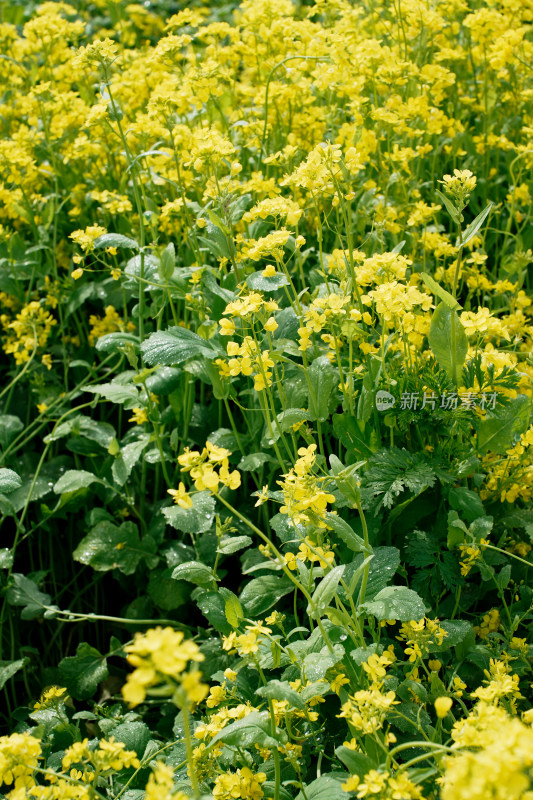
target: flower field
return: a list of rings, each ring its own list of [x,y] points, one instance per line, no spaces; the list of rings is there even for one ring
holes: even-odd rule
[[[246,0],[242,2],[88,0],[68,2],[0,2],[0,609],[0,798],[53,800],[533,800],[533,288],[533,0]]]

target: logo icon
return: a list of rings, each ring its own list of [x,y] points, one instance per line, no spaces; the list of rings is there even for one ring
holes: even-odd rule
[[[395,403],[396,399],[392,394],[384,390],[379,390],[376,394],[376,406],[379,411],[384,411],[389,409],[393,407]]]

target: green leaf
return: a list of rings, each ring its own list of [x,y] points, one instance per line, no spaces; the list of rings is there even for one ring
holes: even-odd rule
[[[24,425],[18,417],[13,415],[0,415],[0,447],[5,450],[18,434],[24,429]]]
[[[225,590],[225,616],[229,623],[234,629],[238,628],[240,621],[244,618],[242,606],[237,596],[228,590]]]
[[[111,735],[115,741],[122,742],[128,751],[135,751],[140,760],[142,758],[146,750],[147,745],[151,737],[150,728],[144,722],[138,721],[129,721],[118,725],[109,731],[106,731],[106,735]]]
[[[246,535],[240,536],[226,536],[222,538],[218,548],[218,552],[225,555],[229,555],[250,546],[253,542],[252,538]]]
[[[321,356],[313,361],[308,370],[309,386],[308,395],[309,417],[312,420],[318,420],[323,421],[329,418],[329,413],[330,400],[339,378],[327,356]]]
[[[140,398],[139,389],[132,385],[124,385],[117,382],[112,382],[90,387],[84,387],[84,391],[100,395],[111,402],[123,405],[127,409],[131,409],[140,405]]]
[[[241,602],[248,617],[256,618],[276,604],[281,598],[289,593],[293,588],[292,582],[284,576],[270,575],[265,575],[252,580],[246,585],[241,593],[240,598]]]
[[[370,457],[374,452],[376,448],[371,446],[371,426],[367,426],[362,420],[358,420],[354,417],[347,414],[333,414],[333,429],[336,437],[341,441],[347,450],[347,457],[364,458]]]
[[[438,189],[435,189],[436,194],[437,194],[444,204],[450,216],[455,223],[458,224],[461,222],[461,217],[460,213],[450,199]]]
[[[115,568],[124,574],[129,575],[134,573],[137,566],[144,557],[152,555],[156,551],[155,543],[151,537],[146,537],[141,543],[137,526],[131,521],[125,522],[118,526],[108,521],[102,521],[91,530],[87,536],[83,538],[73,553],[74,560],[91,567],[96,571],[104,572]]]
[[[242,471],[255,471],[261,468],[266,463],[274,462],[274,460],[271,456],[265,453],[257,452],[259,453],[253,453],[242,457],[240,462],[238,465],[238,469]]]
[[[448,496],[449,501],[452,508],[460,512],[466,518],[469,523],[478,517],[484,516],[484,509],[482,501],[477,493],[464,487],[450,488]]]
[[[94,242],[94,249],[99,249],[113,247],[139,250],[139,244],[133,239],[124,235],[115,233],[107,233],[98,237]]]
[[[289,282],[285,275],[281,273],[276,273],[275,275],[266,277],[262,275],[262,271],[257,271],[246,278],[246,284],[248,288],[257,291],[265,292],[274,291],[284,286],[289,284]]]
[[[0,569],[9,569],[13,566],[14,558],[13,554],[11,550],[7,548],[0,548]]]
[[[163,251],[161,255],[161,272],[164,279],[168,280],[172,275],[176,266],[175,246],[171,241]]]
[[[426,272],[422,272],[421,275],[423,281],[433,294],[446,304],[446,306],[452,310],[458,310],[462,308],[456,299],[450,293],[445,290]]]
[[[95,482],[102,483],[101,479],[97,478],[94,474],[85,470],[67,470],[58,480],[53,487],[53,491],[57,494],[62,494],[79,490],[86,487]]]
[[[366,755],[359,751],[355,751],[344,746],[340,746],[335,749],[335,754],[346,767],[351,774],[358,775],[361,779],[372,769],[376,766],[375,762]]]
[[[12,585],[9,586],[6,595],[7,602],[13,606],[23,606],[21,614],[22,619],[29,620],[43,614],[47,607],[51,607],[51,600],[50,595],[40,592],[36,583],[25,576],[21,574],[14,573],[11,576]]]
[[[310,653],[305,656],[303,660],[303,670],[308,681],[318,681],[324,678],[326,672],[342,659],[344,655],[344,647],[335,644],[334,649],[339,648],[339,652],[332,655],[326,647],[320,653]]]
[[[354,532],[348,523],[337,515],[329,512],[324,516],[328,526],[328,527],[332,529],[353,552],[362,552],[367,550],[364,539]]]
[[[305,704],[300,696],[290,685],[288,681],[281,681],[274,679],[269,681],[268,685],[260,688],[255,691],[258,696],[273,700],[282,701],[287,701],[293,707],[301,710],[305,710]]]
[[[375,596],[373,600],[363,603],[362,607],[364,611],[380,620],[392,619],[403,621],[417,621],[423,618],[425,614],[425,605],[421,597],[414,591],[402,586],[391,586],[383,589]]]
[[[75,656],[64,658],[59,664],[59,672],[62,684],[66,687],[70,695],[76,700],[86,700],[94,695],[100,682],[108,678],[107,660],[99,651],[84,641],[83,643],[79,644]]]
[[[320,582],[312,595],[311,601],[308,605],[307,612],[310,616],[315,618],[322,615],[332,600],[345,570],[344,564],[333,568]]]
[[[461,237],[457,239],[455,247],[463,247],[477,234],[494,205],[491,200],[486,207],[470,224],[462,233]]]
[[[176,326],[165,331],[153,332],[140,347],[146,362],[151,365],[160,364],[169,366],[181,364],[190,359],[200,356],[205,356],[211,359],[223,352],[213,344],[207,341],[194,332],[180,326]]]
[[[130,348],[137,349],[139,345],[139,337],[133,333],[117,332],[113,332],[99,337],[94,348],[100,353],[110,353],[122,351],[126,348]]]
[[[466,639],[469,635],[473,634],[473,627],[467,620],[443,620],[438,625],[447,632],[441,645],[435,644],[430,647],[430,653],[442,653],[458,645]]]
[[[22,486],[22,481],[19,475],[13,470],[5,468],[0,468],[0,493],[9,493]]]
[[[269,431],[264,434],[261,441],[261,445],[269,447],[277,441],[283,433],[291,429],[293,425],[306,421],[310,419],[310,413],[303,409],[291,408],[277,414],[276,419],[272,424],[272,436]]]
[[[179,387],[182,373],[181,369],[167,366],[157,369],[155,373],[149,376],[146,381],[146,385],[149,391],[158,396],[165,396],[171,393]]]
[[[337,778],[326,775],[323,775],[305,786],[305,792],[300,791],[295,800],[346,800],[348,795],[342,788],[342,781],[346,780],[347,775],[341,778]]]
[[[430,346],[439,364],[457,385],[460,381],[461,374],[468,350],[468,340],[463,326],[456,312],[451,310],[445,303],[440,303],[435,310],[432,317],[428,338]]]
[[[193,494],[191,497],[193,504],[192,508],[184,509],[177,505],[169,507],[163,508],[162,512],[168,524],[174,528],[185,533],[205,533],[211,529],[215,518],[215,500],[208,490]]]
[[[479,422],[477,441],[479,455],[484,455],[489,451],[504,455],[508,449],[514,445],[515,439],[527,429],[530,410],[530,401],[525,395],[519,395],[496,413],[487,412],[486,416]]]
[[[122,447],[112,466],[112,472],[113,478],[119,486],[123,486],[130,476],[134,466],[138,463],[143,451],[150,442],[150,436],[146,437],[138,441],[127,444]]]
[[[211,568],[201,562],[195,561],[190,561],[181,564],[174,568],[172,575],[173,580],[182,580],[190,582],[203,587],[213,588],[216,584]]]
[[[21,659],[12,661],[0,661],[0,691],[8,681],[29,662],[29,658],[26,657]]]
[[[272,748],[287,742],[287,734],[277,728],[274,736],[271,729],[271,722],[268,713],[261,713],[257,711],[253,711],[245,717],[230,724],[216,734],[207,747],[208,750],[220,740],[230,746],[246,749],[256,744],[264,748]]]

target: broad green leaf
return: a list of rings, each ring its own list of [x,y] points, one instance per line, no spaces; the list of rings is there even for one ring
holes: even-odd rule
[[[84,387],[84,391],[100,395],[111,402],[123,405],[127,409],[131,409],[140,405],[140,396],[139,389],[132,385],[125,385],[115,382],[111,382],[91,387]]]
[[[335,534],[344,541],[353,552],[361,552],[366,550],[364,539],[354,532],[348,523],[337,515],[329,512],[324,516],[328,526]]]
[[[271,456],[265,453],[252,453],[243,457],[238,465],[238,469],[242,471],[254,471],[259,469],[266,463],[272,462],[273,460]]]
[[[350,748],[344,746],[340,746],[335,749],[335,754],[346,767],[350,773],[357,775],[362,779],[371,769],[375,768],[376,765],[374,761],[360,751],[355,751]]]
[[[22,486],[22,481],[19,475],[13,470],[6,468],[0,468],[0,493],[9,493]]]
[[[179,387],[181,379],[182,371],[178,368],[165,366],[158,368],[155,372],[147,378],[146,383],[148,390],[158,396],[165,396],[169,394]]]
[[[13,415],[0,415],[0,447],[5,450],[18,434],[24,429],[24,425],[18,417]]]
[[[244,609],[245,613],[248,617],[255,618],[271,608],[284,596],[288,594],[293,588],[292,582],[284,576],[272,575],[266,575],[251,580],[244,588],[240,595],[240,599]]]
[[[176,266],[175,246],[171,241],[163,251],[161,255],[161,272],[164,279],[169,279],[172,275]]]
[[[134,466],[138,463],[143,451],[150,442],[150,437],[148,436],[138,441],[129,443],[121,448],[112,466],[112,474],[115,481],[119,486],[123,486],[130,476]]]
[[[530,400],[524,395],[519,395],[497,412],[487,412],[486,416],[479,422],[477,441],[479,455],[484,455],[489,451],[504,455],[509,448],[513,446],[515,439],[527,429],[530,410]]]
[[[463,326],[456,312],[451,310],[445,303],[440,303],[435,310],[432,317],[428,338],[430,346],[439,364],[457,385],[460,381],[462,370],[468,350],[468,340]]]
[[[95,482],[102,483],[100,479],[92,473],[85,470],[67,470],[54,485],[53,490],[56,494],[62,494],[79,490],[86,487]]]
[[[348,795],[342,788],[342,782],[346,780],[346,775],[341,778],[334,777],[327,775],[321,775],[320,777],[305,786],[305,791],[300,791],[295,800],[347,800]]]
[[[225,602],[220,592],[216,591],[204,591],[195,599],[198,607],[202,613],[216,630],[224,635],[227,635],[233,630],[227,619],[225,613]]]
[[[139,337],[133,333],[113,332],[99,337],[94,348],[100,353],[110,353],[122,351],[126,348],[133,348],[135,351],[139,345]]]
[[[225,591],[225,615],[229,623],[234,629],[238,628],[240,621],[244,618],[242,606],[237,596],[228,590]]]
[[[156,547],[152,537],[145,537],[141,543],[137,526],[131,521],[125,522],[118,526],[108,521],[102,521],[91,530],[88,535],[84,537],[73,553],[74,560],[91,567],[96,571],[104,572],[115,568],[127,575],[133,574],[137,566],[142,559],[154,554]]]
[[[11,584],[8,589],[6,595],[7,601],[10,605],[23,607],[21,614],[22,619],[29,620],[43,614],[47,607],[51,607],[51,600],[50,595],[40,592],[35,582],[23,575],[15,573],[11,575]]]
[[[334,645],[335,654],[331,653],[328,648],[324,647],[321,652],[308,653],[303,660],[303,670],[308,681],[318,681],[324,678],[326,672],[342,659],[344,655],[344,648],[340,645]]]
[[[441,645],[435,644],[430,647],[430,653],[442,653],[456,646],[465,640],[469,635],[473,634],[473,627],[467,620],[443,620],[438,624],[447,633]]]
[[[163,576],[155,572],[148,582],[147,589],[147,593],[156,606],[163,611],[171,611],[182,606],[190,601],[191,587],[186,582],[176,581],[169,577]]]
[[[358,420],[354,417],[347,414],[333,414],[333,429],[336,437],[341,440],[344,446],[347,450],[347,458],[367,458],[371,456],[377,448],[373,446],[371,439],[371,426],[366,425],[362,420]]]
[[[252,538],[246,535],[236,536],[229,536],[229,535],[222,538],[218,548],[218,552],[225,555],[229,555],[250,546],[252,543]]]
[[[311,601],[307,608],[307,613],[312,617],[320,616],[329,605],[334,596],[345,569],[345,565],[341,565],[334,568],[322,579],[312,595]]]
[[[99,249],[113,247],[138,250],[140,245],[133,239],[124,235],[115,233],[107,233],[98,237],[94,242],[94,249]]]
[[[146,362],[151,365],[159,364],[170,366],[180,364],[192,358],[203,356],[213,358],[223,352],[213,344],[207,341],[194,332],[180,326],[174,326],[165,331],[153,332],[140,347]]]
[[[122,742],[128,751],[135,751],[140,759],[143,757],[148,743],[151,738],[150,728],[144,722],[138,721],[129,721],[120,724],[105,733],[108,736],[112,736],[115,741]]]
[[[494,204],[490,201],[485,209],[477,216],[463,232],[461,238],[456,240],[456,247],[463,247],[477,234],[491,210]]]
[[[373,600],[363,603],[362,607],[364,611],[373,616],[380,621],[390,619],[405,621],[419,620],[423,618],[425,614],[425,606],[421,597],[414,591],[402,586],[391,586],[383,589],[375,596]]]
[[[0,691],[4,687],[7,681],[9,680],[29,662],[29,658],[24,658],[12,661],[0,661]]]
[[[435,189],[436,193],[444,204],[450,216],[455,223],[458,224],[460,223],[461,219],[460,213],[450,199],[443,193],[439,190]]]
[[[400,564],[400,552],[396,547],[380,546],[373,549],[373,556],[370,562],[369,572],[366,593],[366,599],[371,600],[386,586],[390,583]],[[362,565],[365,559],[364,554],[358,554],[352,562],[346,566],[344,580],[349,587],[352,577]]]
[[[448,496],[449,501],[452,508],[459,511],[470,523],[478,517],[484,516],[484,509],[482,501],[477,493],[464,487],[450,488]]]
[[[99,651],[84,641],[83,643],[79,644],[75,656],[64,658],[59,664],[59,672],[62,684],[66,687],[70,695],[76,700],[86,700],[94,695],[99,684],[108,677],[107,660]]]
[[[300,696],[290,685],[288,681],[281,681],[274,679],[269,681],[268,685],[255,690],[257,695],[264,698],[280,701],[287,701],[293,708],[304,710],[306,705]]]
[[[264,434],[261,441],[261,445],[268,447],[277,442],[281,435],[285,432],[290,430],[293,426],[310,419],[310,412],[304,409],[293,408],[284,411],[277,414],[275,419],[272,423],[272,436],[268,430]]]
[[[423,281],[433,294],[446,304],[446,306],[452,310],[456,311],[462,308],[456,299],[450,293],[445,290],[426,272],[422,272],[421,275]]]
[[[193,494],[191,497],[193,504],[192,508],[184,509],[177,505],[169,507],[163,508],[162,512],[168,524],[174,528],[185,533],[205,533],[211,529],[215,518],[215,500],[208,490]]]
[[[276,273],[274,276],[264,277],[262,271],[257,271],[246,278],[246,284],[248,288],[257,291],[265,292],[274,291],[284,286],[289,284],[289,282],[285,275],[281,273]]]
[[[58,440],[67,436],[76,436],[84,438],[90,441],[95,442],[102,447],[107,449],[111,441],[115,435],[115,430],[111,424],[100,422],[89,417],[79,414],[55,426],[51,433],[44,437],[44,442],[49,443]]]
[[[13,565],[14,559],[13,554],[11,550],[7,548],[0,548],[0,569],[10,569]]]
[[[172,575],[172,579],[187,581],[196,585],[211,588],[217,585],[213,575],[212,569],[202,562],[194,561],[190,561],[181,564],[174,568]]]
[[[283,744],[287,741],[287,734],[277,728],[273,735],[269,714],[265,712],[253,711],[245,717],[232,723],[217,733],[208,746],[207,750],[220,741],[224,742],[228,745],[245,749],[257,744],[261,747],[276,747]]]
[[[330,400],[338,381],[338,377],[329,359],[325,356],[321,356],[313,361],[308,370],[308,375],[310,387],[308,392],[309,419],[323,421],[329,418],[329,412]]]

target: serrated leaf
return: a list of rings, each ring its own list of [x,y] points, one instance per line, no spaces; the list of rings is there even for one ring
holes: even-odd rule
[[[463,232],[460,238],[457,239],[456,243],[456,247],[463,247],[477,234],[492,208],[494,204],[490,201],[484,210],[473,220]]]
[[[202,356],[212,358],[224,352],[213,344],[207,341],[194,332],[180,326],[176,326],[164,331],[159,331],[151,334],[140,347],[146,362],[151,365],[160,364],[168,366],[177,365],[195,357]]]
[[[417,621],[423,618],[425,614],[425,605],[421,597],[414,591],[402,586],[393,586],[382,589],[372,600],[362,604],[362,609],[380,621],[390,619],[402,621]]]
[[[84,641],[78,647],[75,656],[64,658],[59,664],[59,671],[62,683],[74,699],[83,700],[90,698],[94,695],[99,684],[108,677],[107,660],[99,651]]]
[[[7,494],[21,487],[22,481],[19,475],[13,470],[6,468],[0,468],[0,493],[3,493]]]
[[[519,395],[496,413],[489,413],[479,422],[477,441],[479,454],[484,455],[489,451],[504,455],[509,448],[513,446],[515,439],[527,429],[530,409],[530,401],[525,395]]]
[[[94,249],[99,249],[112,247],[123,248],[138,250],[140,245],[133,239],[124,235],[115,233],[107,233],[98,237],[94,242]]]
[[[92,473],[85,470],[67,470],[58,480],[53,487],[53,491],[57,494],[62,494],[79,490],[88,486],[95,482],[102,483],[100,479]]]
[[[196,561],[190,561],[181,564],[174,568],[171,577],[175,580],[182,580],[187,581],[199,586],[213,588],[216,584],[212,569],[203,563]]]
[[[91,530],[87,536],[83,538],[73,553],[74,560],[91,567],[96,571],[104,572],[115,568],[127,575],[133,574],[138,564],[143,558],[154,554],[156,547],[152,537],[145,537],[141,543],[137,527],[133,522],[127,521],[118,526],[108,521],[102,521]]]
[[[428,338],[431,349],[439,365],[446,371],[448,375],[457,385],[460,381],[462,370],[468,350],[468,339],[464,328],[456,311],[452,311],[445,303],[439,303],[432,316]]]
[[[163,508],[162,512],[168,524],[174,528],[185,533],[205,533],[211,529],[215,518],[215,500],[208,490],[193,494],[191,497],[193,504],[192,508],[184,509],[177,505],[169,507]]]

